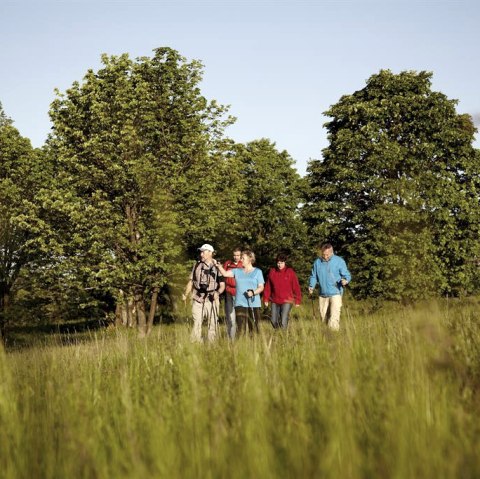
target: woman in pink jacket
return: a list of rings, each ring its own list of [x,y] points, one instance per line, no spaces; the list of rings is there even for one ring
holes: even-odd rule
[[[301,302],[301,291],[298,279],[294,270],[286,265],[287,259],[287,255],[281,253],[276,256],[276,267],[270,269],[263,293],[263,300],[266,308],[271,302],[271,321],[274,328],[287,328],[291,308],[294,303],[298,307]],[[281,317],[281,323],[278,322]]]

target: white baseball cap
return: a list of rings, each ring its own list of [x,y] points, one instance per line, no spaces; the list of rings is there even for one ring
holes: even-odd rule
[[[203,251],[207,251],[214,252],[214,249],[212,245],[208,244],[204,244],[197,250]]]

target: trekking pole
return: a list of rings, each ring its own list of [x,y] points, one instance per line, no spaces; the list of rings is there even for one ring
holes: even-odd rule
[[[209,338],[210,332],[211,322],[215,320],[214,327],[215,338],[217,337],[218,329],[218,312],[217,305],[214,292],[208,292],[208,290],[205,294],[204,302],[202,306],[202,324],[203,322],[203,317],[205,305],[206,302],[209,302],[210,306],[209,307],[208,314],[206,315],[207,323],[207,335]]]
[[[189,317],[188,319],[187,306],[187,300],[186,295],[184,295],[183,306],[183,311],[184,317],[186,322],[188,322]]]
[[[208,312],[207,323],[207,336],[208,342],[210,339],[210,327],[212,319],[213,313],[214,303],[211,294],[207,293],[206,295],[205,302],[207,301],[211,304],[210,305]],[[216,335],[216,330],[215,333]]]
[[[344,292],[342,299],[342,307],[345,309],[346,315],[348,319],[348,322],[353,328],[355,334],[355,324],[353,320],[352,319],[348,305],[348,301],[345,301],[347,294],[346,295],[347,289],[347,287],[348,283],[344,285],[343,284]]]
[[[211,318],[209,319],[212,320],[212,315],[215,322],[215,336],[219,335],[219,326],[218,322],[219,316],[219,310],[217,307],[217,299],[215,298],[215,294],[212,294],[212,306],[210,314]]]
[[[256,329],[258,333],[258,326],[256,323],[256,321],[253,307],[251,301],[252,297],[251,299],[247,294],[247,302],[249,307],[248,309],[249,315],[248,313],[247,319],[251,312],[252,318],[252,324],[255,330]],[[248,324],[248,318],[247,320],[247,326]],[[248,291],[252,291],[252,292],[254,291],[250,290]]]
[[[205,303],[207,299],[208,298],[204,297],[204,301],[202,302],[201,319],[200,335],[202,339],[202,333],[205,316]],[[207,330],[208,328],[208,323],[207,325]]]
[[[311,299],[312,311],[314,321],[318,320],[317,319],[315,312],[314,299],[312,293],[309,293],[310,301]]]
[[[190,321],[190,313],[192,312],[192,308],[190,308],[190,312],[188,309],[187,302],[190,296],[191,299],[191,290],[189,293],[184,292],[182,293],[183,305],[184,322],[188,324]]]

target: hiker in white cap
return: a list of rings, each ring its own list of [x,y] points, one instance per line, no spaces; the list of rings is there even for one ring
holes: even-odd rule
[[[194,323],[191,335],[192,342],[202,342],[202,324],[205,317],[208,323],[208,333],[207,338],[209,342],[215,341],[217,335],[219,304],[219,295],[225,290],[225,280],[214,263],[213,258],[214,247],[209,244],[204,244],[198,249],[200,252],[200,259],[193,267],[186,287],[183,296],[184,302],[190,293],[192,293],[192,314]]]

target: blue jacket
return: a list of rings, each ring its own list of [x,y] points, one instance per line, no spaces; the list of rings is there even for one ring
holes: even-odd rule
[[[343,294],[343,288],[341,284],[341,280],[344,279],[349,283],[351,279],[351,275],[344,260],[339,256],[334,255],[327,261],[321,258],[317,258],[313,264],[312,270],[309,282],[309,287],[314,288],[318,282],[319,286],[319,296],[328,297]]]

